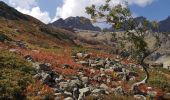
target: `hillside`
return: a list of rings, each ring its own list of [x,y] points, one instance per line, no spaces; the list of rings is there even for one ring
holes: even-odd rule
[[[163,66],[159,65],[155,67],[149,66],[148,70],[150,74],[150,78],[148,82],[137,87],[136,91],[132,91],[131,89],[134,83],[139,82],[144,79],[145,73],[141,65],[137,64],[135,60],[129,57],[126,51],[121,52],[120,54],[116,53],[116,47],[118,46],[118,42],[123,40],[121,32],[115,33],[105,33],[86,30],[79,30],[74,32],[67,27],[66,28],[56,27],[52,25],[45,25],[40,21],[30,16],[21,13],[2,2],[0,2],[0,25],[0,100],[144,100],[148,99],[165,100],[169,100],[170,96],[169,94],[170,90],[170,72],[167,68],[163,68]],[[151,42],[148,40],[154,40],[154,38],[147,37],[148,42]],[[163,35],[161,40],[164,40],[164,35]],[[163,42],[168,44],[168,40]]]

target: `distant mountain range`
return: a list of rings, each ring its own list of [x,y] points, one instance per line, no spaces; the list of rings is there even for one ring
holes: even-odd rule
[[[88,18],[82,17],[68,17],[68,18],[64,20],[65,19],[60,18],[60,19],[50,24],[51,25],[58,27],[67,28],[78,29],[85,30],[100,31],[102,30],[98,27],[94,26]]]
[[[88,18],[82,17],[70,17],[66,19],[65,20],[61,18],[58,20],[50,24],[51,25],[58,27],[66,28],[75,29],[88,30],[95,31],[99,31],[103,30],[98,27],[94,26]],[[159,28],[159,32],[170,32],[170,15],[168,18],[159,22],[158,21]],[[148,19],[146,17],[140,16],[141,17],[136,17],[135,20],[138,24],[141,23],[143,23],[144,20],[146,20]],[[104,31],[109,31],[113,32],[115,30],[112,28],[105,28]],[[153,30],[154,31],[158,31],[154,29],[153,29],[151,25],[151,21],[147,20],[150,21],[149,22],[148,27],[148,28]]]

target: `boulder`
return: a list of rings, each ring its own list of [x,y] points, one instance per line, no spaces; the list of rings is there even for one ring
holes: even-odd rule
[[[83,84],[88,84],[89,82],[89,78],[87,77],[81,77],[81,82],[82,80]]]
[[[90,66],[96,68],[97,66],[97,64],[90,64]]]
[[[106,62],[103,60],[99,60],[99,62],[97,64],[98,67],[104,67]]]
[[[101,84],[100,87],[101,88],[107,90],[110,88],[105,84]]]
[[[74,100],[72,97],[68,97],[63,100]]]
[[[84,96],[86,96],[90,95],[91,91],[90,92],[90,87],[85,87],[87,88],[83,88],[78,91],[80,92],[78,100],[82,100]]]
[[[79,61],[78,63],[83,65],[84,66],[88,66],[90,64],[86,61]]]
[[[34,62],[34,61],[31,55],[27,55],[23,58],[26,59],[28,61],[33,62]]]
[[[37,80],[40,80],[42,77],[40,73],[37,74],[32,77]]]
[[[169,100],[170,98],[170,93],[165,93],[163,97],[165,100]]]
[[[90,58],[90,54],[84,54],[84,57],[82,58],[86,58],[89,59]]]
[[[68,90],[69,88],[69,82],[60,82],[59,85],[60,89],[64,90]]]
[[[55,82],[58,83],[64,79],[64,78],[61,74],[59,77],[55,78]]]
[[[44,83],[48,83],[51,78],[51,76],[50,75],[46,73],[42,73],[41,75],[42,77],[41,82]]]
[[[78,53],[76,54],[77,58],[83,58],[84,54],[82,53]]]
[[[146,100],[146,97],[142,95],[134,95],[134,98],[138,100]]]
[[[117,95],[124,95],[124,91],[122,87],[120,86],[114,89],[114,94]]]
[[[77,100],[79,97],[80,91],[79,93],[79,88],[78,87],[74,87],[73,91],[72,95],[73,93],[73,96],[74,100]]]
[[[155,91],[148,91],[147,93],[149,97],[153,99],[157,96],[157,92]]]
[[[64,64],[63,66],[64,70],[65,68],[69,68],[72,67],[68,64]]]
[[[94,89],[92,92],[93,95],[98,95],[105,94],[106,93],[104,89]]]
[[[43,64],[39,64],[39,66],[37,68],[38,71],[51,71],[51,67],[50,69],[51,65],[50,63],[45,63]]]
[[[73,88],[78,86],[79,87],[83,87],[83,85],[81,81],[77,79],[75,80],[71,80],[70,84],[69,82],[69,86],[72,90]]]

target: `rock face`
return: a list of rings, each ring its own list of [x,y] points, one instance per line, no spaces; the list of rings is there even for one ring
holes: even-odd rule
[[[90,20],[84,17],[70,17],[64,20],[60,18],[60,19],[52,23],[52,25],[56,26],[57,27],[69,28],[73,29],[77,28],[75,29],[85,30],[100,31],[102,30],[98,27],[93,26],[93,25]]]

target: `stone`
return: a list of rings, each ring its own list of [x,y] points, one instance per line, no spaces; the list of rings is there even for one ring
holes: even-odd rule
[[[122,87],[120,86],[114,89],[115,96],[116,95],[124,95],[124,91]]]
[[[90,64],[91,67],[97,67],[97,64]]]
[[[79,98],[79,93],[80,95],[79,88],[78,87],[74,87],[73,92],[73,99],[76,100]]]
[[[34,62],[34,61],[31,55],[28,55],[24,57],[27,61]]]
[[[149,97],[153,99],[157,96],[157,92],[155,91],[148,91],[147,93]]]
[[[101,94],[105,94],[105,90],[103,89],[94,89],[92,92],[92,94],[97,94],[97,95]]]
[[[26,48],[27,47],[26,43],[24,43],[21,41],[15,41],[16,45],[20,47],[21,48]]]
[[[63,100],[74,100],[72,97],[68,97]]]
[[[98,64],[97,62],[97,67],[100,68],[104,67],[105,65],[105,61],[103,60],[99,60]]]
[[[84,66],[88,66],[90,64],[86,61],[79,61],[78,63],[83,65]]]
[[[84,54],[84,57],[82,58],[86,58],[89,59],[90,58],[90,54]]]
[[[129,80],[132,81],[136,80],[136,77],[132,76]]]
[[[78,53],[75,55],[79,58],[83,58],[83,53]]]
[[[67,90],[69,87],[69,82],[60,82],[59,85],[60,89]]]
[[[89,78],[87,77],[82,77],[81,80],[85,86],[86,83],[86,86],[89,82]]]
[[[82,100],[84,96],[88,96],[91,92],[90,91],[90,87],[85,87],[87,88],[83,88],[78,91],[80,92],[78,100]]]
[[[77,79],[75,80],[71,80],[70,84],[69,82],[69,86],[72,90],[75,86],[76,88],[78,84],[78,87],[82,87],[83,85],[81,81]]]
[[[55,93],[56,97],[58,93],[59,94],[61,95],[62,91],[63,93],[64,91],[58,88],[52,88],[53,90],[56,94]]]
[[[42,71],[50,71],[51,70],[50,66],[51,68],[51,64],[49,63],[45,63],[43,64],[39,64],[39,67],[38,65],[37,70]]]
[[[96,72],[95,69],[90,69],[90,74],[94,74]]]
[[[40,80],[42,77],[40,73],[37,74],[32,77],[37,80]]]
[[[62,75],[59,76],[59,77],[55,79],[56,84],[57,83],[63,80],[64,79]]]
[[[70,68],[70,65],[69,64],[65,64],[64,63],[63,68]]]
[[[10,52],[17,52],[19,50],[17,49],[9,49]]]
[[[127,74],[130,76],[138,77],[138,73],[131,71]]]
[[[101,83],[100,88],[102,88],[106,90],[110,89],[109,88],[106,84],[102,84]]]
[[[64,91],[64,95],[68,96],[72,96],[72,93],[70,92]]]
[[[41,75],[42,77],[41,82],[44,83],[48,83],[51,78],[51,76],[50,75],[46,73],[42,73]]]
[[[146,100],[146,97],[142,95],[134,95],[134,98],[138,100]]]
[[[32,67],[36,69],[38,72],[39,64],[38,62],[33,62],[32,65]]]
[[[170,98],[170,93],[165,93],[163,96],[163,97],[165,100],[169,100]]]

